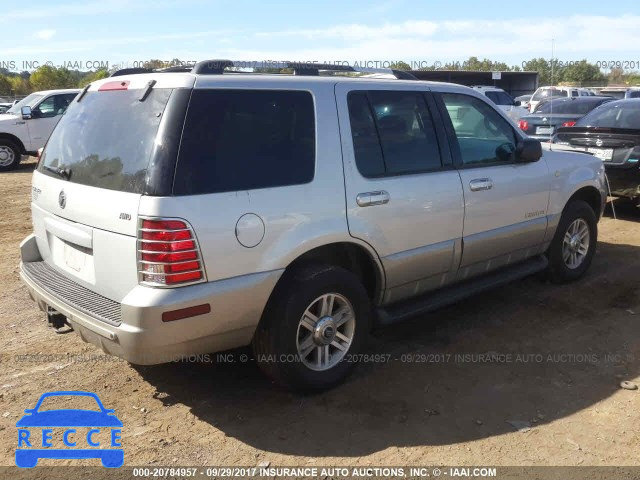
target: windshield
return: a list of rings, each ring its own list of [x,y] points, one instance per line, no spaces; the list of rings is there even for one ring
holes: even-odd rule
[[[547,114],[553,113],[554,114],[568,114],[585,115],[601,103],[607,100],[596,98],[584,98],[579,100],[567,99],[559,99],[550,101],[543,104],[536,110],[536,113]]]
[[[530,101],[541,101],[546,100],[553,97],[567,97],[569,93],[565,90],[561,90],[554,88],[547,88],[543,89],[540,89],[536,91]]]
[[[588,126],[610,128],[617,128],[640,129],[640,100],[632,100],[630,101],[616,101],[608,103],[594,110],[576,122],[576,126]]]
[[[32,93],[17,103],[5,113],[20,114],[22,106],[26,106],[33,107],[37,103],[45,96],[37,93]]]
[[[146,181],[147,168],[163,112],[171,93],[172,89],[153,89],[144,101],[140,102],[141,90],[89,92],[78,102],[73,101],[52,134],[43,153],[40,170],[44,174],[62,176],[72,182],[106,189],[137,193],[143,193]]]

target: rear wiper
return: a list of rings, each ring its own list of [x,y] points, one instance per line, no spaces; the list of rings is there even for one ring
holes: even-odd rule
[[[70,179],[72,173],[71,169],[66,168],[55,167],[44,165],[43,168],[48,171],[55,174],[60,177],[65,179],[68,180]]]

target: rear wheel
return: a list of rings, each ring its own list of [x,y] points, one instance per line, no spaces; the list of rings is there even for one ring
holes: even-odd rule
[[[597,222],[595,214],[591,207],[586,202],[576,199],[566,206],[547,254],[549,261],[548,273],[552,281],[559,283],[571,282],[581,277],[589,267],[595,252],[597,237]]]
[[[357,276],[344,268],[328,265],[316,265],[297,270],[288,275],[278,287],[267,308],[255,335],[253,346],[258,364],[263,371],[279,383],[289,388],[305,391],[320,391],[330,388],[345,379],[355,366],[356,354],[362,351],[369,333],[370,311],[369,299],[363,286]]]
[[[19,164],[21,157],[20,151],[16,145],[12,142],[8,140],[0,139],[0,171],[6,171],[10,170],[14,168]]]

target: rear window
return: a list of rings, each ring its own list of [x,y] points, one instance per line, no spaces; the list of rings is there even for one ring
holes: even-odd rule
[[[640,129],[640,100],[621,100],[607,103],[592,111],[588,114],[577,121],[575,126],[589,126],[607,128],[617,128]]]
[[[201,194],[264,188],[308,183],[313,179],[315,164],[315,122],[313,96],[307,91],[201,89],[193,91],[187,114],[180,150],[173,191],[175,195]]]
[[[171,94],[172,89],[152,89],[145,101],[140,101],[142,90],[88,92],[79,102],[72,102],[55,129],[47,143],[39,169],[43,173],[53,176],[52,169],[64,169],[69,175],[68,181],[95,187],[134,193],[143,193],[149,161],[163,112]]]
[[[540,89],[536,91],[530,101],[542,101],[547,100],[553,97],[567,97],[569,93],[565,90],[561,90],[553,88],[549,88],[545,89]]]
[[[504,92],[491,91],[484,92],[488,98],[492,100],[495,104],[505,106],[510,106],[514,105],[514,101],[509,95]]]
[[[553,100],[542,105],[536,110],[536,113],[547,114],[551,113],[558,114],[569,114],[584,115],[603,102],[604,100],[598,98],[594,99],[590,98],[586,98],[578,100],[566,99]]]

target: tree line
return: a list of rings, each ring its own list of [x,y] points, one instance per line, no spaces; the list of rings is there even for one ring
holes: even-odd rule
[[[471,57],[463,62],[453,62],[442,64],[436,70],[500,71],[535,71],[539,73],[539,86],[567,83],[583,86],[630,85],[640,85],[640,72],[631,71],[615,68],[605,74],[598,66],[585,60],[567,63],[554,59],[535,58],[524,62],[520,65],[509,65],[503,62],[495,62],[486,58],[481,60],[476,57]],[[34,91],[64,88],[80,88],[98,79],[109,77],[111,72],[105,69],[93,71],[80,71],[44,65],[34,71],[17,73],[0,68],[0,97],[24,96]],[[153,59],[144,64],[148,68],[159,68],[170,66],[159,60]],[[394,62],[391,67],[409,71],[412,67],[405,62]],[[174,59],[170,65],[183,65],[180,60]],[[420,70],[430,70],[428,67]]]

